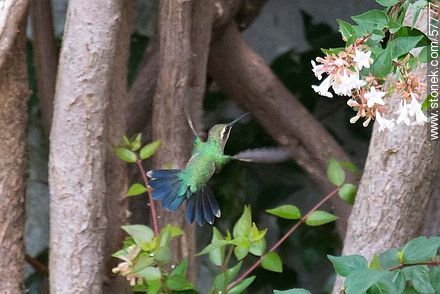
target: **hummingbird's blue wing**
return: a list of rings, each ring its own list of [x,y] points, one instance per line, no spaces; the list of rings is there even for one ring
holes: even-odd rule
[[[174,211],[180,206],[186,198],[185,196],[188,188],[183,182],[180,176],[181,170],[174,169],[172,170],[153,170],[148,172],[147,176],[151,178],[148,184],[149,187],[153,189],[152,194],[153,199],[160,201],[162,206],[163,207],[169,210]]]

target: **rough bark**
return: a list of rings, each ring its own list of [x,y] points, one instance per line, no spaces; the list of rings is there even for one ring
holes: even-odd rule
[[[188,89],[191,55],[191,13],[192,1],[161,0],[159,6],[159,66],[156,91],[153,101],[153,126],[152,133],[154,139],[160,139],[162,143],[160,148],[153,160],[153,168],[183,168],[190,155],[191,147],[191,133],[184,116],[183,109]],[[184,229],[185,235],[172,245],[175,260],[180,260],[186,256],[193,256],[195,252],[195,232],[193,226],[185,223],[183,213],[169,212],[159,209],[160,224],[174,224]],[[195,279],[194,258],[190,258],[190,278]]]
[[[108,134],[106,114],[109,103],[113,102],[111,98],[115,76],[112,71],[115,67],[117,47],[117,39],[122,20],[122,0],[98,1],[77,0],[69,2],[64,38],[60,56],[59,69],[57,79],[50,150],[49,169],[50,190],[51,194],[50,287],[52,293],[102,293],[102,289],[105,257],[107,219],[106,192],[107,185],[105,169],[108,156],[106,139]]]
[[[0,9],[0,69],[7,58],[7,52],[12,52],[10,51],[15,42],[15,38],[17,34],[20,30],[22,21],[26,16],[28,4],[28,0],[6,0],[1,2]]]
[[[424,224],[423,235],[428,236],[440,236],[440,184],[437,180],[431,194],[430,200],[428,206],[428,210],[425,219]]]
[[[235,23],[232,23],[219,38],[214,41],[211,48],[209,63],[209,73],[224,91],[234,98],[238,104],[251,113],[252,115],[279,144],[287,149],[294,160],[316,181],[323,191],[327,192],[333,189],[326,177],[327,162],[331,157],[341,161],[350,161],[349,157],[322,126],[305,108],[296,97],[292,95],[276,77],[260,57],[246,44]],[[336,212],[339,217],[338,229],[341,236],[345,236],[346,222],[350,212],[350,207],[337,199],[332,204],[336,207]],[[349,181],[357,181],[353,177]]]
[[[30,10],[32,29],[34,62],[36,67],[37,89],[39,100],[40,112],[44,129],[47,135],[50,134],[50,128],[52,120],[53,108],[53,97],[55,92],[55,88],[57,64],[57,55],[55,43],[54,31],[52,17],[51,4],[51,0],[32,0],[30,4]]]
[[[131,293],[130,287],[124,278],[111,272],[112,268],[116,266],[119,261],[114,258],[111,255],[122,247],[122,243],[126,235],[119,227],[128,223],[128,203],[125,195],[127,190],[127,164],[120,160],[115,154],[114,150],[115,146],[119,145],[124,135],[126,135],[126,116],[125,101],[128,94],[127,89],[128,63],[131,33],[132,31],[132,17],[134,10],[134,1],[130,0],[128,1],[124,0],[121,9],[119,31],[117,34],[117,40],[116,51],[114,55],[113,67],[111,70],[112,78],[111,88],[106,115],[106,153],[105,168],[106,190],[105,200],[107,219],[105,249],[106,267],[105,271],[106,275],[104,293],[115,294]]]
[[[0,293],[18,294],[23,292],[23,288],[24,246],[23,236],[24,232],[25,211],[26,158],[26,136],[28,87],[25,44],[25,22],[23,18],[24,14],[15,16],[22,18],[17,21],[17,26],[13,28],[14,32],[10,34],[0,35],[0,44],[5,40],[1,39],[5,36],[12,38],[12,46],[6,51],[0,50],[0,58],[5,61],[0,65],[0,143],[0,190],[0,213],[1,217],[0,228]]]
[[[343,255],[360,254],[371,260],[372,256],[387,249],[400,246],[416,236],[421,235],[425,218],[429,210],[428,205],[431,195],[434,195],[434,180],[439,177],[440,160],[439,143],[427,141],[426,126],[409,126],[399,125],[391,132],[379,132],[375,124],[366,164],[360,184],[352,214],[349,220],[347,233],[344,243]],[[339,293],[342,281],[338,279],[334,288],[334,293]],[[389,111],[395,113],[399,99],[395,98],[395,103]]]

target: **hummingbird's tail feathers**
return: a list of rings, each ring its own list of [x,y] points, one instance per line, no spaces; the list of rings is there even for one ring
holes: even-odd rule
[[[147,176],[151,178],[148,184],[149,187],[153,189],[152,194],[153,199],[160,201],[162,206],[163,207],[169,210],[174,211],[182,204],[185,199],[188,188],[183,182],[180,176],[181,170],[173,169],[175,170],[153,170],[148,172]]]
[[[220,218],[221,214],[219,206],[209,187],[204,187],[192,195],[187,198],[186,215],[186,219],[188,223],[193,223],[194,221],[200,226],[204,225],[205,221],[211,225],[214,223],[215,217]]]

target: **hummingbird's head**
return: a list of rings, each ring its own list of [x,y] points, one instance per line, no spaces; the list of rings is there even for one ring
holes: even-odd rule
[[[225,146],[230,134],[231,130],[235,123],[236,123],[248,114],[249,113],[246,113],[243,115],[231,122],[226,124],[219,124],[214,126],[209,130],[208,139],[209,140],[213,140],[217,142],[223,149]]]

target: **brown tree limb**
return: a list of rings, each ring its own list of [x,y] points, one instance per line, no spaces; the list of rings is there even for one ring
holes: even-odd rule
[[[6,61],[8,52],[11,52],[11,48],[14,46],[16,37],[21,30],[22,21],[25,17],[27,13],[28,4],[29,0],[12,0],[8,1],[3,1],[0,7],[0,69]]]
[[[13,19],[8,16],[8,20],[16,24],[12,32],[7,32],[0,34],[0,43],[4,44],[4,38],[11,38],[13,44],[5,50],[0,49],[0,57],[3,61],[0,65],[0,143],[0,190],[0,214],[1,218],[0,227],[0,293],[18,294],[24,292],[23,277],[23,271],[25,259],[24,236],[26,175],[27,163],[26,146],[27,100],[29,95],[27,67],[26,62],[25,35],[26,20],[25,13],[16,14],[12,12]],[[20,1],[25,6],[26,1]]]
[[[119,18],[117,28],[115,50],[113,58],[110,64],[111,85],[106,112],[106,136],[105,140],[106,144],[105,174],[106,190],[105,200],[107,221],[106,226],[106,236],[105,249],[106,267],[105,272],[107,276],[105,282],[104,293],[115,294],[132,293],[126,279],[113,273],[111,269],[116,266],[118,261],[111,255],[121,248],[126,235],[120,227],[128,223],[128,202],[126,198],[127,184],[128,184],[127,165],[116,156],[114,147],[120,144],[123,136],[126,135],[126,117],[125,102],[127,95],[128,60],[130,52],[130,42],[133,25],[132,20],[134,13],[134,1],[126,1],[124,0],[115,2],[116,14]]]
[[[159,51],[158,55],[159,65],[156,90],[153,100],[153,118],[152,129],[153,139],[161,139],[161,147],[153,159],[153,168],[183,168],[190,155],[191,147],[191,134],[183,113],[183,108],[187,93],[191,66],[191,17],[192,1],[160,0],[159,5]],[[183,213],[168,212],[160,208],[158,212],[161,226],[165,224],[174,224],[184,229],[185,235],[172,245],[172,249],[174,260],[180,260],[186,256],[193,256],[195,240],[194,229],[185,224]],[[190,260],[190,268],[189,275],[194,279],[194,260]]]
[[[119,183],[111,186],[114,191],[108,191],[108,181],[117,181],[125,179],[119,173],[125,169],[118,167],[116,178],[111,178],[106,170],[109,158],[109,147],[114,141],[107,142],[108,138],[114,138],[120,131],[118,126],[108,126],[110,119],[107,115],[113,112],[120,105],[115,96],[120,92],[115,92],[115,80],[120,77],[112,71],[119,68],[115,64],[119,59],[117,43],[123,20],[122,9],[126,1],[120,0],[101,0],[95,1],[78,0],[69,2],[66,24],[58,71],[51,138],[49,165],[50,192],[51,196],[50,285],[52,293],[102,293],[106,260],[108,229],[107,217],[109,210],[107,203],[109,193],[121,197],[121,190]],[[111,227],[111,231],[118,231],[119,225]],[[120,122],[120,118],[114,117],[115,122]],[[124,82],[127,76],[122,73]],[[124,213],[122,208],[117,213]]]
[[[56,50],[54,31],[52,19],[51,2],[50,0],[31,0],[30,7],[31,22],[32,26],[33,48],[34,61],[36,69],[37,89],[39,100],[39,104],[43,127],[48,136],[50,133],[50,128],[52,120],[53,108],[53,98],[55,91],[56,74],[58,57]]]
[[[340,161],[350,161],[348,156],[322,126],[284,86],[276,77],[264,62],[245,42],[236,25],[232,23],[224,32],[222,36],[214,41],[211,48],[209,63],[209,73],[217,82],[223,90],[236,100],[238,104],[251,113],[252,115],[281,146],[285,147],[294,159],[311,177],[319,185],[323,191],[331,191],[333,188],[326,178],[327,163],[330,158],[334,158]],[[337,199],[332,202],[340,219],[338,226],[339,233],[343,236],[346,228],[346,221],[350,212],[350,207]],[[356,181],[352,177],[349,181]]]

